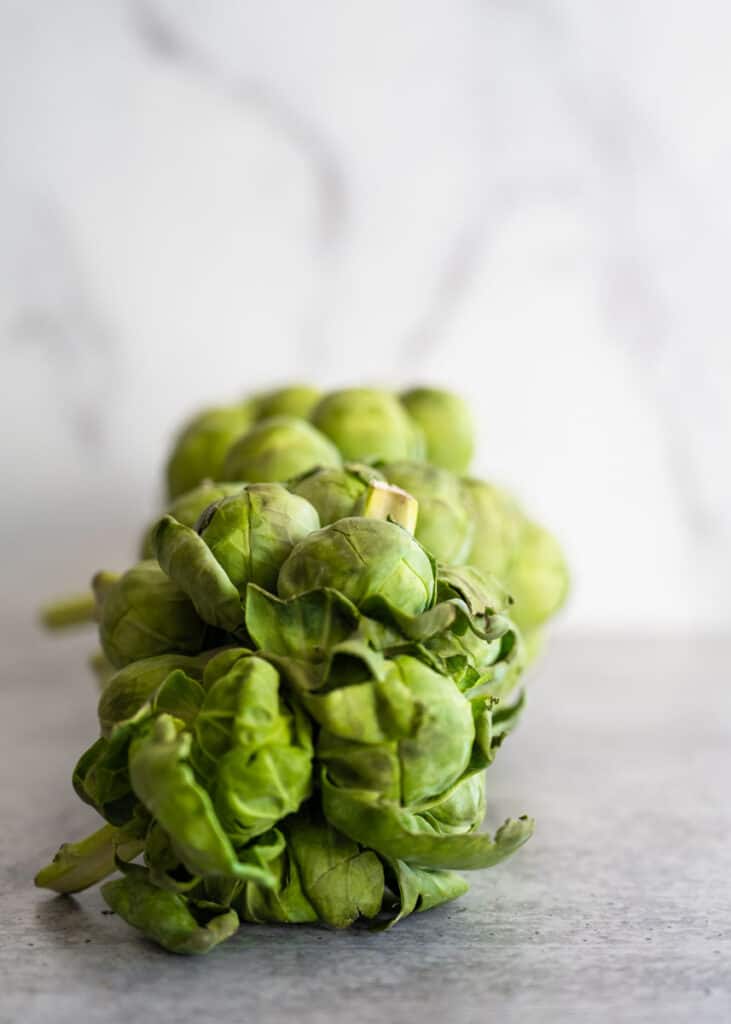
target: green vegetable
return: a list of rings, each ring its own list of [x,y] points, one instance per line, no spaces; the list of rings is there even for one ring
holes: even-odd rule
[[[525,522],[525,517],[517,502],[503,490],[483,481],[475,479],[466,479],[462,481],[463,497],[474,523],[474,533],[471,547],[465,560],[485,573],[493,575],[507,584],[507,574],[513,561]]]
[[[474,446],[474,431],[471,414],[467,405],[460,397],[444,390],[429,388],[416,388],[401,394],[401,402],[412,419],[422,429],[426,442],[426,457],[429,462],[458,474],[466,473],[472,458]]]
[[[247,431],[254,421],[255,409],[251,403],[243,403],[239,405],[205,410],[187,423],[177,437],[168,461],[166,471],[168,495],[173,498],[190,491],[206,479],[219,480],[223,479],[236,480],[238,475],[224,477],[222,471],[225,457],[235,440]]]
[[[194,528],[202,512],[210,505],[227,496],[237,494],[244,487],[244,483],[215,483],[207,478],[191,490],[187,491],[176,498],[168,505],[167,513],[180,523],[189,527]],[[157,519],[146,532],[141,547],[141,558],[146,559],[155,557],[152,537],[157,521]]]
[[[425,463],[407,462],[384,463],[381,468],[389,482],[398,486],[414,496],[418,503],[418,514],[415,533],[417,539],[437,560],[452,564],[460,564],[466,560],[471,547],[474,530],[474,522],[462,498],[459,480],[448,471]]]
[[[366,609],[372,598],[377,597],[401,612],[411,615],[418,614],[430,605],[434,596],[434,571],[428,555],[408,531],[393,523],[371,518],[350,517],[312,533],[297,545],[281,568],[278,581],[278,595],[287,599],[314,589],[328,587],[336,590],[360,607]]]
[[[388,392],[362,388],[355,388],[330,393],[323,398],[312,411],[311,418],[315,426],[334,442],[346,460],[369,463],[405,459],[422,459],[425,454],[424,437],[419,427],[409,416],[396,397]]]
[[[268,870],[240,860],[217,816],[209,795],[195,780],[193,772],[188,763],[192,740],[191,733],[180,731],[171,715],[159,715],[152,730],[132,740],[129,753],[129,768],[131,783],[135,793],[147,809],[168,833],[182,862],[191,874],[222,876],[241,880],[252,879],[266,886],[274,883]]]
[[[385,479],[377,469],[366,465],[355,463],[347,463],[341,468],[318,468],[310,471],[290,482],[289,489],[294,493],[308,500],[317,510],[321,525],[325,526],[343,518],[363,514],[363,506],[370,484],[376,480],[381,481]]]
[[[357,702],[340,720],[334,715],[329,716],[327,729],[321,730],[317,748],[318,758],[325,766],[334,785],[345,785],[357,789],[376,789],[387,799],[408,805],[420,803],[444,792],[460,778],[469,764],[475,733],[471,706],[451,680],[434,671],[413,657],[401,656],[391,661],[383,689],[396,688],[405,691],[399,702],[407,707],[418,705],[418,714],[411,713],[413,729],[398,739],[388,740],[388,727],[364,733],[361,723],[372,718],[368,707],[371,697],[367,686],[362,685],[334,691],[329,697],[355,689],[361,705],[360,715]]]
[[[434,808],[427,804],[418,810],[404,808],[393,802],[385,801],[378,791],[357,790],[346,787],[335,787],[324,774],[322,783],[324,811],[328,819],[335,827],[358,842],[366,843],[382,855],[422,867],[464,870],[475,870],[492,866],[509,856],[529,839],[534,829],[534,821],[525,817],[506,821],[493,837],[485,833],[469,832],[454,834],[448,831],[432,816]]]
[[[402,397],[363,388],[331,394],[318,401],[312,389],[300,387],[259,395],[237,407],[206,413],[186,428],[169,463],[173,503],[146,536],[145,554],[155,553],[119,577],[103,572],[94,578],[95,608],[85,598],[50,611],[53,624],[97,617],[103,654],[94,658],[104,682],[98,708],[101,734],[79,757],[71,777],[75,792],[103,818],[102,828],[80,842],[66,844],[36,878],[37,885],[61,892],[79,891],[120,871],[101,891],[110,908],[141,932],[176,953],[204,953],[237,931],[240,922],[319,923],[340,929],[362,919],[378,929],[462,895],[467,885],[454,869],[477,869],[495,864],[523,844],[534,828],[528,817],[506,822],[494,837],[480,832],[486,808],[486,772],[523,710],[521,672],[566,589],[566,569],[556,543],[501,492],[476,480],[458,481],[448,467],[463,471],[471,449],[471,427],[459,399],[423,388]],[[525,638],[511,617],[520,606]],[[254,483],[211,483],[222,478]],[[431,463],[423,462],[425,436]]]
[[[184,592],[170,580],[154,561],[143,561],[108,586],[102,575],[95,577],[100,603],[99,615],[101,644],[105,654],[114,667],[120,668],[133,661],[168,653],[196,654],[204,647],[206,625],[198,616],[192,604]]]
[[[102,691],[98,705],[98,714],[102,735],[109,737],[115,725],[133,717],[153,694],[175,669],[180,669],[195,680],[202,681],[204,668],[211,657],[211,652],[206,651],[197,656],[187,656],[178,654],[162,655],[133,662],[113,674]]]
[[[235,911],[203,900],[195,900],[173,892],[163,890],[150,883],[148,871],[132,864],[121,879],[108,882],[102,887],[102,895],[108,906],[131,925],[170,951],[181,954],[204,954],[237,931],[240,922]]]
[[[320,393],[316,388],[300,385],[282,388],[256,395],[253,400],[256,409],[257,419],[264,419],[276,416],[286,416],[307,419],[320,397]]]
[[[288,702],[281,691],[278,673],[270,664],[241,650],[239,659],[210,686],[195,724],[191,760],[198,777],[206,782],[217,815],[227,834],[237,846],[266,831],[287,815],[293,813],[310,794],[312,769],[311,723],[298,707]]]
[[[107,824],[80,842],[62,844],[52,862],[37,873],[34,881],[36,886],[67,894],[82,891],[116,871],[116,857],[123,860],[132,859],[141,851],[143,844],[141,839],[127,835],[124,831]]]
[[[258,422],[234,444],[230,447],[223,462],[222,473],[225,479],[243,479],[253,482],[271,482],[284,481],[320,466],[340,468],[341,458],[336,447],[321,433],[307,422],[293,417],[277,416]]]
[[[300,923],[320,920],[334,928],[346,928],[360,917],[373,918],[380,912],[384,894],[384,871],[378,856],[337,832],[311,809],[308,814],[301,814],[289,819],[283,830],[287,841],[276,869],[278,884],[268,891],[253,883],[247,884],[239,909],[243,919],[258,922]]]
[[[160,565],[190,598],[202,620],[234,633],[244,625],[241,601],[249,582],[274,588],[280,567],[297,542],[319,527],[317,512],[305,499],[289,493],[281,484],[252,484],[209,506],[198,521],[196,532],[165,515],[153,533],[153,543]]]
[[[533,630],[557,612],[566,599],[569,585],[568,569],[561,549],[554,537],[539,525],[528,521],[521,532],[518,548],[508,573],[507,583],[515,600],[514,617],[519,626],[527,630]]]

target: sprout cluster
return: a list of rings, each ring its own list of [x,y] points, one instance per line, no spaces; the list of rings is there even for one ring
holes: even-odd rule
[[[199,415],[180,434],[168,462],[168,511],[148,527],[141,542],[142,560],[120,576],[100,572],[94,580],[93,615],[98,624],[103,682],[98,708],[100,737],[82,754],[73,773],[73,789],[102,817],[102,827],[81,842],[66,843],[36,878],[37,885],[69,894],[103,881],[102,896],[113,911],[171,952],[202,954],[233,934],[242,922],[316,923],[344,928],[362,917],[384,927],[461,895],[468,886],[458,871],[485,868],[510,855],[532,835],[530,818],[509,819],[493,836],[478,830],[484,816],[486,771],[523,708],[522,671],[542,625],[564,599],[568,577],[558,544],[499,489],[465,476],[473,449],[470,415],[459,398],[431,388],[402,394],[358,388],[321,395],[310,388],[294,386]],[[48,613],[48,622],[79,621],[84,610],[77,600],[71,609]]]

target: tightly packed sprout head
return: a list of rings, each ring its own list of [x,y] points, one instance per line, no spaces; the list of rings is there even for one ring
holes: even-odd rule
[[[426,457],[429,462],[459,474],[465,473],[469,467],[474,449],[474,431],[471,414],[466,403],[458,396],[444,390],[428,388],[417,388],[403,393],[400,397],[402,404],[412,419],[422,430],[426,444]]]
[[[400,459],[422,459],[426,453],[423,433],[395,396],[388,392],[373,389],[355,388],[329,393],[315,406],[311,416],[313,424],[335,444],[345,459],[367,463]]]
[[[374,468],[364,464],[346,463],[341,469],[331,468],[317,468],[290,482],[289,489],[294,493],[308,500],[316,509],[319,515],[321,525],[325,526],[345,517],[363,514],[365,501],[370,485],[375,481],[384,481],[383,474]]]
[[[312,534],[320,525],[316,510],[306,499],[291,493],[282,484],[263,483],[250,485],[206,507],[193,530],[167,515],[158,523],[153,536],[153,544],[160,565],[191,600],[202,618],[214,625],[234,633],[243,626],[243,600],[249,582],[273,591],[282,564],[298,542]]]
[[[526,631],[536,630],[560,609],[566,598],[569,586],[568,568],[560,546],[549,532],[527,518],[517,502],[503,490],[481,480],[465,479],[462,483],[462,495],[474,523],[474,538],[466,560],[484,572],[495,576],[503,582],[515,599],[512,616],[518,625]]]
[[[201,514],[207,507],[223,498],[240,492],[245,484],[238,482],[214,482],[210,480],[205,480],[194,488],[180,495],[168,504],[167,513],[185,526],[194,527]],[[147,531],[143,539],[141,549],[141,557],[147,559],[154,557],[153,534],[157,520]]]
[[[431,559],[422,547],[404,527],[382,519],[350,516],[312,533],[297,545],[282,566],[278,577],[278,591],[281,598],[292,598],[312,590],[330,588],[338,591],[359,607],[367,609],[378,600],[405,615],[417,615],[430,606],[434,596],[435,578]]]
[[[253,424],[256,410],[251,402],[245,402],[238,405],[207,410],[194,417],[183,429],[176,440],[167,464],[166,474],[169,498],[174,498],[191,490],[207,478],[217,480],[225,479],[222,474],[224,459],[233,442]]]
[[[428,464],[404,461],[384,464],[380,467],[387,480],[413,495],[419,504],[415,535],[424,547],[438,560],[451,564],[460,564],[465,562],[472,543],[474,532],[474,523],[463,499],[458,478],[448,471]]]
[[[316,389],[307,386],[299,385],[274,390],[257,395],[253,400],[257,419],[264,419],[276,416],[288,416],[305,419],[309,418],[310,414],[320,397],[320,392]]]
[[[175,651],[194,654],[202,650],[205,641],[206,627],[186,594],[161,569],[155,561],[150,560],[141,562],[117,579],[106,574],[98,574],[93,584],[97,595],[100,639],[105,656],[113,666],[119,668],[136,660]]]
[[[251,482],[282,482],[319,466],[326,467],[341,467],[342,460],[337,449],[327,438],[308,422],[293,417],[277,416],[258,422],[231,447],[224,460],[222,472],[225,479],[242,479]]]

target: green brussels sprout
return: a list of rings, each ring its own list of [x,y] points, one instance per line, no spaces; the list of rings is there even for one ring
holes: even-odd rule
[[[280,567],[298,542],[320,527],[318,513],[310,502],[277,483],[248,484],[237,493],[224,498],[208,508],[198,523],[198,532],[243,597],[248,583],[252,582],[269,590],[275,589]]]
[[[165,654],[135,661],[114,672],[104,687],[100,696],[97,710],[102,736],[109,737],[115,725],[132,717],[152,696],[164,681],[176,670],[182,670],[190,677],[200,682],[206,665],[215,652],[205,651],[198,655]]]
[[[402,527],[385,520],[351,516],[312,533],[297,545],[281,567],[278,580],[278,596],[287,599],[318,588],[333,588],[365,610],[377,599],[381,599],[394,609],[408,615],[417,615],[430,606],[434,595],[434,572],[430,558],[418,542]]]
[[[252,482],[270,482],[285,481],[319,466],[340,468],[342,462],[338,451],[331,442],[308,422],[293,417],[279,416],[263,420],[257,423],[230,448],[223,462],[223,476],[228,479],[245,479]]]
[[[381,468],[389,482],[398,486],[414,496],[419,504],[415,535],[418,541],[438,560],[450,564],[459,564],[465,561],[471,546],[474,529],[474,523],[462,498],[459,480],[447,470],[423,463],[401,461],[384,464]]]
[[[462,496],[474,523],[474,533],[471,547],[465,560],[483,572],[495,576],[507,585],[507,575],[516,553],[525,522],[525,517],[518,503],[505,491],[484,481],[469,478],[462,481]]]
[[[255,922],[302,923],[321,921],[335,928],[347,927],[360,917],[373,918],[379,913],[384,895],[384,871],[378,856],[371,850],[364,849],[334,829],[310,808],[290,817],[282,827],[283,837],[286,841],[276,861],[270,865],[277,879],[276,887],[268,889],[254,883],[247,883],[238,904],[238,911],[243,919]]]
[[[354,388],[330,393],[323,398],[313,410],[311,417],[313,424],[335,443],[345,459],[369,463],[405,459],[424,459],[425,445],[422,432],[406,412],[396,397],[390,393],[373,389]]]
[[[197,900],[178,893],[160,888],[149,880],[149,871],[137,865],[128,865],[123,877],[107,882],[102,888],[102,896],[113,912],[170,952],[183,955],[203,955],[235,933],[239,926],[239,919],[235,911],[223,906],[217,907],[209,901]]]
[[[251,402],[233,406],[210,409],[195,416],[178,435],[169,458],[166,471],[168,492],[170,499],[189,491],[206,479],[223,480],[222,470],[224,459],[234,441],[253,424],[255,412]],[[237,476],[229,476],[228,479],[235,480]]]
[[[328,468],[318,468],[297,478],[288,485],[292,492],[306,499],[317,509],[321,525],[325,526],[343,518],[362,514],[364,501],[369,487],[374,480],[383,481],[384,477],[379,471],[367,465],[355,463],[346,463],[342,469]]]
[[[256,415],[259,420],[276,416],[289,416],[297,418],[308,419],[312,410],[320,397],[320,392],[312,387],[299,385],[287,387],[266,392],[255,396],[252,400],[256,409]]]
[[[199,485],[175,498],[168,506],[167,512],[179,522],[185,526],[194,527],[202,512],[211,504],[225,497],[238,493],[245,485],[241,482],[214,482],[210,480],[204,480]],[[152,539],[157,520],[154,522],[144,536],[141,548],[141,557],[145,559],[154,558],[154,547]]]
[[[408,695],[421,704],[422,712],[412,733],[394,740],[379,742],[358,742],[325,728],[321,728],[317,749],[318,758],[325,766],[334,785],[380,792],[386,799],[405,806],[414,805],[447,791],[460,777],[469,763],[475,736],[475,728],[471,705],[451,679],[436,672],[414,657],[398,655],[389,665],[386,687],[405,687]],[[331,727],[338,728],[338,722],[331,720]]]
[[[291,493],[279,484],[249,484],[239,492],[209,506],[198,520],[197,532],[178,523],[171,516],[164,516],[155,527],[153,542],[158,561],[163,570],[189,597],[201,618],[211,625],[235,633],[244,627],[243,599],[249,582],[274,590],[280,567],[297,542],[319,527],[317,512],[305,499]]]
[[[133,661],[168,653],[198,654],[203,648],[207,626],[198,616],[189,598],[162,570],[155,561],[140,562],[105,589],[100,598],[100,640],[105,655],[117,669]],[[97,592],[103,577],[97,576]]]
[[[518,548],[507,574],[506,583],[515,601],[511,615],[523,630],[533,630],[557,612],[566,599],[569,586],[568,570],[560,545],[550,533],[536,523],[527,521],[521,533]]]
[[[191,763],[211,796],[218,819],[236,848],[269,830],[282,818],[295,812],[310,794],[312,773],[312,745],[310,721],[300,708],[288,703],[280,686],[279,673],[269,663],[240,648],[238,660],[231,664],[231,654],[210,664],[208,679],[215,675],[217,661],[223,670],[209,687],[193,729],[194,739],[191,751]]]
[[[473,454],[474,444],[474,431],[472,419],[468,406],[459,396],[443,390],[428,388],[415,388],[400,395],[402,403],[411,417],[423,431],[426,442],[426,456],[429,462],[461,475],[467,471]]]

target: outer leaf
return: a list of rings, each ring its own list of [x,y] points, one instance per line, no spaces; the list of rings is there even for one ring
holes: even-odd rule
[[[143,839],[130,836],[122,830],[107,824],[100,829],[79,842],[62,844],[52,861],[35,876],[35,886],[53,890],[59,893],[73,893],[82,891],[116,871],[116,857],[130,861],[141,852],[144,845]]]
[[[365,843],[387,857],[423,867],[474,870],[492,866],[507,857],[527,841],[533,831],[534,822],[526,817],[506,821],[493,837],[483,833],[452,835],[439,834],[425,816],[385,800],[376,792],[335,787],[324,773],[322,778],[323,804],[326,817],[338,829],[358,842]]]
[[[196,529],[243,599],[247,584],[251,582],[271,590],[276,588],[279,569],[296,544],[310,533],[320,527],[319,517],[315,509],[307,500],[289,491],[280,483],[261,483],[248,485],[237,494],[226,498],[210,506],[196,523]]]
[[[182,954],[203,954],[235,933],[240,922],[235,911],[198,903],[179,894],[161,889],[151,883],[147,872],[143,868],[131,866],[123,878],[106,883],[102,888],[102,895],[109,907],[130,924],[171,952]]]
[[[148,561],[139,563],[113,582],[108,582],[103,573],[95,576],[95,589],[101,597],[100,618],[100,639],[105,655],[117,669],[140,659],[170,653],[197,654],[203,649],[206,639],[206,625],[199,617],[184,591],[168,578],[156,562]]]
[[[190,767],[185,763],[188,757],[192,738],[189,733],[178,733],[174,720],[169,715],[161,715],[155,722],[151,732],[134,740],[129,752],[129,767],[132,786],[138,797],[169,835],[183,863],[192,875],[222,875],[227,877],[256,880],[265,885],[271,885],[274,881],[269,871],[240,862],[216,815],[209,796],[203,788],[196,783]]]
[[[360,916],[371,918],[378,914],[383,900],[384,888],[383,868],[376,854],[369,850],[360,850],[357,844],[335,830],[327,823],[308,819],[301,815],[289,820],[287,834],[293,857],[297,864],[303,890],[322,921],[334,927],[347,927]]]
[[[469,888],[468,883],[459,875],[452,871],[418,868],[403,861],[386,859],[388,885],[393,887],[398,897],[392,916],[385,922],[385,928],[390,928],[412,913],[425,911],[457,898],[464,894]]]
[[[160,565],[165,572],[191,600],[199,615],[205,622],[233,633],[240,629],[245,621],[238,591],[203,539],[192,529],[177,522],[174,518],[166,514],[158,523],[153,532],[153,546]]]
[[[407,530],[387,520],[364,517],[349,517],[310,534],[296,546],[281,568],[278,583],[279,597],[288,598],[313,590],[330,587],[339,591],[360,608],[366,610],[370,599],[379,599],[406,615],[417,615],[432,604],[434,593],[434,577],[432,559]]]
[[[117,671],[111,678],[103,690],[99,700],[98,713],[102,734],[108,737],[115,725],[129,719],[145,704],[173,670],[180,669],[189,677],[200,682],[203,677],[203,669],[216,651],[207,651],[197,656],[188,656],[176,654],[163,655],[134,662]]]
[[[269,654],[308,660],[322,660],[331,648],[349,638],[357,627],[360,616],[354,604],[336,590],[325,588],[304,593],[288,600],[278,598],[255,584],[248,584],[246,596],[246,627],[256,646]]]
[[[311,791],[312,740],[309,720],[299,708],[288,706],[281,696],[279,675],[274,667],[260,658],[244,656],[238,659],[209,689],[195,727],[195,740],[191,752],[191,760],[200,778],[205,779],[222,827],[238,846],[271,828],[277,821],[296,810]]]

